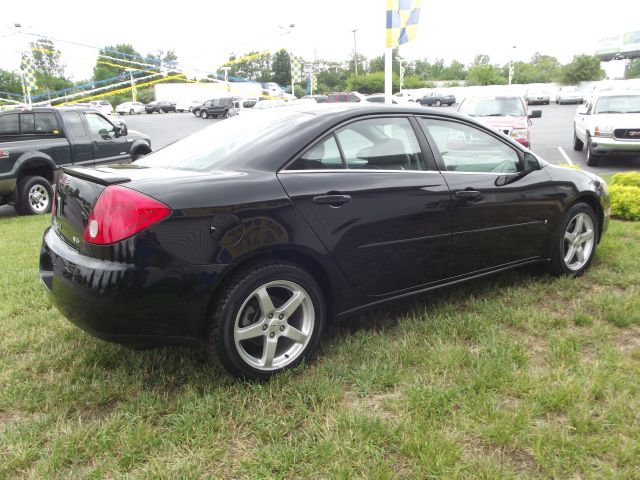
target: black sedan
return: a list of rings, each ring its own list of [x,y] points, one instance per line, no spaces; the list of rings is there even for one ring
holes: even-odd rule
[[[444,105],[448,106],[453,105],[456,101],[455,95],[446,95],[441,93],[435,92],[430,92],[415,101],[423,106],[440,106]]]
[[[608,221],[610,206],[606,183],[593,174],[547,164],[513,140],[467,117],[452,112],[418,107],[337,104],[287,106],[239,116],[216,124],[133,163],[95,168],[66,168],[59,180],[51,226],[45,232],[40,258],[40,275],[56,306],[71,321],[96,337],[138,348],[169,344],[204,344],[233,375],[263,379],[313,356],[327,321],[392,300],[533,263],[545,263],[553,274],[580,275],[590,264]]]
[[[156,112],[161,113],[176,112],[176,104],[166,101],[154,101],[145,105],[145,112],[149,114]]]

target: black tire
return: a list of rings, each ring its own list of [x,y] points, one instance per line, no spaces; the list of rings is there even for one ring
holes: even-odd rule
[[[587,143],[586,147],[587,153],[587,158],[586,162],[588,166],[596,167],[600,165],[601,155],[594,153],[592,145],[591,138],[588,134],[587,139]]]
[[[132,156],[132,161],[135,161],[143,157],[149,153],[151,152],[134,152]]]
[[[124,115],[124,112],[119,112],[119,115],[122,116]]]
[[[209,116],[207,110],[201,110],[200,113],[200,117],[203,119],[207,119]]]
[[[191,111],[194,115],[194,116],[198,117],[200,113],[200,110],[198,109],[192,109]]]
[[[27,176],[20,179],[17,184],[18,202],[14,207],[17,213],[21,215],[36,215],[50,213],[53,201],[53,189],[50,183],[46,178],[39,176]]]
[[[439,99],[437,100],[436,100],[435,104],[438,108],[439,107],[443,104],[442,103]]]
[[[573,149],[576,151],[582,151],[584,146],[584,142],[580,140],[577,136],[576,131],[574,125],[573,142]]]
[[[599,233],[599,226],[596,214],[590,206],[582,202],[578,202],[569,208],[565,213],[560,223],[557,231],[554,237],[554,243],[552,247],[551,260],[548,266],[550,273],[555,276],[581,276],[590,266],[595,255]],[[564,260],[564,235],[573,219],[580,213],[586,214],[591,218],[593,225],[593,246],[590,253],[583,266],[577,270],[573,270],[568,267]]]
[[[239,378],[259,380],[266,380],[283,370],[292,368],[304,361],[312,359],[318,347],[326,321],[326,309],[322,291],[314,279],[298,266],[287,262],[270,261],[242,270],[232,277],[221,290],[209,316],[208,333],[206,344],[208,352],[213,358],[217,358],[229,373]],[[270,321],[266,313],[262,314],[255,292],[272,282],[284,282],[301,287],[306,300],[291,312],[292,323],[299,322],[294,325],[290,324],[288,318],[280,319],[280,315],[274,315]],[[284,362],[284,366],[256,367],[243,357],[258,359],[266,355],[267,335],[275,339],[276,348],[281,348],[281,353],[274,349],[274,361]],[[289,339],[287,335],[288,328],[302,328],[305,321],[305,308],[312,308],[313,318],[312,325],[307,324],[307,333],[304,346],[297,346],[298,342]],[[239,325],[245,320],[250,321],[244,327],[256,325],[257,336],[236,342],[235,337],[236,321]],[[286,353],[288,347],[298,349],[291,359]],[[248,355],[246,349],[255,349],[255,357]],[[270,287],[278,293],[278,287]],[[251,311],[251,302],[255,302]],[[273,305],[278,311],[275,301]]]
[[[130,109],[129,113],[130,115],[134,115],[135,113],[134,109]]]

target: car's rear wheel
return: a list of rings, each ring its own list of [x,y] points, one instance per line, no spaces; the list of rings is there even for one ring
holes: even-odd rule
[[[135,113],[134,109],[130,109],[129,113],[130,115],[134,115]]]
[[[208,112],[205,110],[201,110],[200,113],[200,117],[204,119],[207,119],[208,117]]]
[[[587,152],[587,161],[586,161],[588,166],[599,166],[601,158],[601,156],[593,151],[592,141],[590,135],[587,138],[587,144],[586,148]]]
[[[553,248],[550,269],[554,275],[581,276],[590,265],[595,254],[598,235],[598,224],[596,214],[590,206],[584,203],[576,203],[565,214],[556,235]]]
[[[442,105],[442,102],[439,100],[436,100],[435,104],[438,108],[439,107]]]
[[[53,196],[53,190],[51,184],[46,178],[39,176],[26,176],[18,181],[18,202],[15,207],[16,212],[22,215],[33,215],[44,214],[50,212],[52,206]]]
[[[325,304],[321,290],[313,278],[298,266],[288,263],[275,261],[261,264],[235,275],[222,290],[209,320],[209,332],[207,347],[210,354],[215,355],[232,375],[243,378],[263,380],[311,358],[317,349],[325,323]]]
[[[573,149],[576,151],[582,151],[584,146],[584,142],[580,140],[577,136],[577,134],[574,125],[573,142]]]

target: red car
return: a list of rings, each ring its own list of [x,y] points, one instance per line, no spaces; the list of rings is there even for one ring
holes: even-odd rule
[[[489,97],[471,97],[465,98],[458,108],[458,112],[463,113],[476,118],[487,125],[509,136],[527,148],[531,148],[530,127],[530,118],[539,118],[543,115],[541,110],[529,110],[524,98],[520,96],[491,96]]]

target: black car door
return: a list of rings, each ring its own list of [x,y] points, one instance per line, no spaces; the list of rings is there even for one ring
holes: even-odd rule
[[[340,127],[317,142],[287,168],[279,173],[280,180],[301,215],[316,233],[353,285],[366,294],[377,295],[402,290],[439,280],[445,271],[450,245],[451,223],[449,190],[441,173],[437,171],[432,157],[424,155],[415,132],[418,127],[414,120],[406,117],[378,117],[358,120]]]
[[[89,133],[85,124],[83,121],[79,112],[74,110],[68,110],[62,112],[64,120],[65,133],[71,146],[71,154],[73,164],[80,165],[90,165],[94,163],[94,149],[92,137]]]
[[[94,159],[94,164],[107,163],[115,163],[130,159],[130,146],[125,136],[118,136],[114,125],[101,115],[93,112],[85,112],[85,118],[93,141]]]
[[[529,171],[525,166],[525,155],[496,133],[462,121],[432,117],[422,117],[419,121],[429,140],[437,163],[450,187],[454,203],[452,249],[447,276],[461,275],[547,256],[553,233],[552,226],[558,213],[553,202],[554,193],[547,172],[543,169]]]

